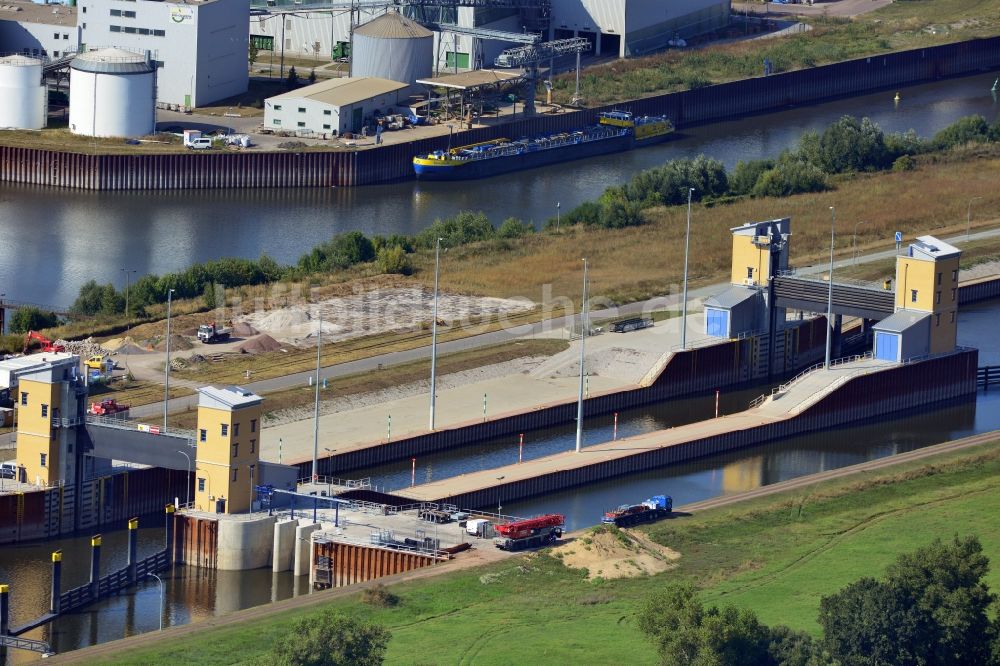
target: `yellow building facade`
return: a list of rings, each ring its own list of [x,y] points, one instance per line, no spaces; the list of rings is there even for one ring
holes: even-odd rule
[[[767,284],[772,272],[772,262],[776,262],[775,272],[786,269],[788,260],[787,242],[790,232],[790,220],[785,218],[762,222],[753,222],[731,229],[732,237],[732,254],[731,283],[735,285],[752,286],[763,286]]]
[[[930,340],[929,353],[933,354],[951,351],[955,348],[957,339],[957,321],[960,250],[931,236],[922,236],[909,245],[906,255],[897,256],[895,306],[897,311],[904,310],[929,313]]]
[[[253,488],[258,482],[260,474],[260,446],[262,399],[255,394],[240,387],[232,386],[222,388],[208,387],[199,389],[199,394],[194,509],[217,513],[240,513],[249,511],[253,495]]]
[[[76,473],[76,426],[80,420],[86,394],[80,383],[82,379],[78,373],[79,357],[67,354],[38,355],[37,364],[21,372],[12,396],[17,410],[17,463],[24,471],[24,481],[35,485],[50,486],[74,482]]]

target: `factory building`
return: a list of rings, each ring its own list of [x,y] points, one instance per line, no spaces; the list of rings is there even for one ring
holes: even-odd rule
[[[205,105],[246,92],[248,85],[247,63],[249,6],[244,0],[169,1],[141,0],[81,0],[79,7],[80,42],[91,48],[109,46],[137,52],[149,51],[157,66],[157,100],[160,105],[175,108],[191,108]]]
[[[595,52],[607,56],[626,57],[640,55],[669,46],[673,39],[686,39],[724,27],[729,21],[732,0],[550,0],[552,9],[546,39],[585,37],[593,43]],[[339,45],[351,42],[350,12],[311,13],[306,9],[292,15],[261,14],[251,17],[250,34],[266,38],[276,51],[328,58]],[[514,33],[537,31],[536,18],[509,7],[404,7],[404,15],[415,20]],[[490,67],[502,51],[515,43],[435,31],[433,45],[435,72],[451,72]],[[385,10],[367,8],[356,12],[356,22],[362,25],[382,14]]]
[[[550,38],[585,37],[593,43],[595,53],[624,57],[641,55],[669,46],[672,40],[686,39],[724,27],[728,23],[731,10],[731,0],[552,0],[552,14]]]
[[[378,78],[341,78],[324,81],[276,96],[265,100],[265,127],[274,130],[340,135],[346,132],[360,132],[362,127],[371,121],[376,112],[385,112],[406,101],[409,86],[405,83]]]
[[[36,57],[60,58],[69,53],[75,53],[79,45],[79,38],[76,8],[62,5],[36,4],[30,2],[8,1],[0,5],[0,52],[7,54],[15,53]]]

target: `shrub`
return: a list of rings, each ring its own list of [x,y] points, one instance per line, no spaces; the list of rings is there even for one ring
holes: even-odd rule
[[[398,596],[393,593],[383,584],[377,584],[363,591],[362,596],[362,600],[368,604],[380,608],[384,608],[393,607],[399,604],[400,600]]]
[[[982,143],[990,140],[991,128],[984,118],[979,115],[963,117],[937,133],[931,141],[936,149],[945,149],[969,143]]]
[[[327,610],[318,616],[307,616],[297,621],[288,634],[280,639],[271,652],[271,663],[286,666],[377,666],[383,663],[388,642],[391,636],[389,631],[377,624],[365,623]]]
[[[473,242],[492,239],[496,232],[484,212],[461,211],[454,216],[443,220],[439,218],[429,227],[420,232],[413,241],[417,247],[434,248],[437,240],[440,237],[444,246],[453,247]]]
[[[825,175],[819,168],[807,162],[794,160],[783,160],[770,169],[761,174],[752,191],[755,197],[782,197],[799,193],[823,191],[827,187]]]
[[[518,218],[510,217],[503,221],[496,233],[499,238],[509,239],[510,238],[519,238],[535,232],[533,226],[524,222]]]
[[[893,162],[892,169],[895,172],[913,171],[916,166],[916,160],[909,155],[902,155]]]
[[[775,163],[774,160],[753,160],[747,162],[739,161],[734,169],[732,174],[729,179],[730,192],[737,195],[746,195],[752,193],[754,187],[762,174],[767,171],[774,168]]]
[[[412,273],[412,263],[410,258],[403,248],[397,245],[392,245],[381,248],[378,252],[377,257],[377,262],[380,272],[387,274],[399,274],[408,275]]]
[[[371,261],[375,258],[375,249],[372,241],[359,231],[354,231],[336,235],[331,240],[316,246],[308,253],[299,258],[298,267],[305,272],[317,272],[344,269],[360,263]]]
[[[845,115],[826,129],[820,137],[819,144],[818,166],[827,173],[833,174],[851,171],[862,171],[886,168],[889,155],[885,145],[884,134],[879,126],[866,117],[859,121],[854,117]]]

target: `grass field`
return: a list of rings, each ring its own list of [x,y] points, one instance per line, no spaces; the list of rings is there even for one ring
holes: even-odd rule
[[[753,608],[763,621],[815,632],[819,598],[864,575],[878,575],[898,554],[956,534],[977,534],[995,565],[987,580],[994,590],[1000,589],[1000,524],[995,520],[1000,504],[995,478],[1000,471],[1000,440],[977,448],[913,462],[665,522],[647,528],[653,538],[682,554],[676,569],[651,577],[587,581],[584,571],[567,569],[559,560],[544,553],[521,556],[490,566],[392,587],[401,602],[391,609],[370,607],[355,596],[332,604],[346,613],[384,623],[393,633],[387,664],[508,664],[512,663],[655,664],[655,652],[637,630],[633,621],[638,605],[653,587],[676,581],[691,581],[702,588],[707,602]],[[293,621],[327,606],[321,606],[282,612],[265,619],[211,628],[175,640],[153,641],[103,663],[130,664],[165,663],[216,664],[246,663],[265,651]]]

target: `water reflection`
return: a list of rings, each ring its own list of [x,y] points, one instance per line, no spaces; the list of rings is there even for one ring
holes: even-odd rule
[[[121,282],[120,267],[127,266],[141,273],[178,271],[194,262],[225,256],[257,257],[264,251],[282,262],[294,262],[306,249],[338,232],[361,230],[369,234],[416,233],[436,219],[464,209],[484,210],[495,222],[514,214],[539,224],[554,214],[557,201],[565,211],[642,170],[674,158],[706,154],[732,167],[737,161],[773,156],[796,143],[803,132],[821,129],[844,114],[869,115],[887,131],[914,130],[928,137],[960,117],[978,112],[992,122],[998,118],[998,109],[989,92],[995,75],[981,74],[902,89],[902,102],[896,107],[886,92],[686,129],[678,139],[653,147],[468,183],[410,182],[358,188],[263,189],[247,191],[81,192],[6,185],[0,197],[0,282],[8,296],[20,300],[59,304],[71,303],[83,281],[93,278],[101,282]]]

